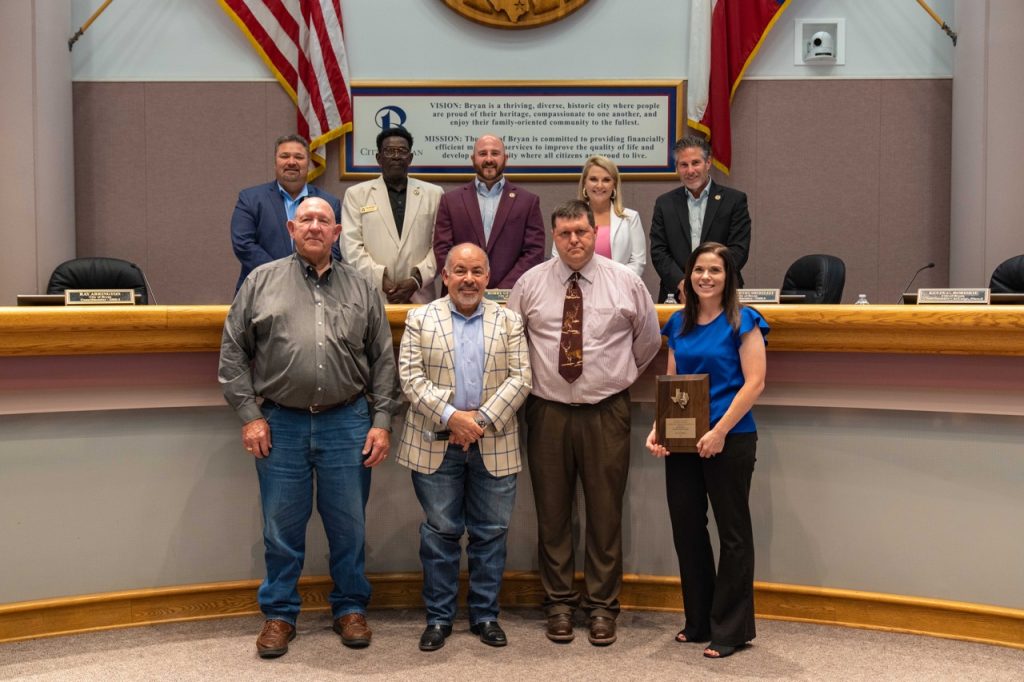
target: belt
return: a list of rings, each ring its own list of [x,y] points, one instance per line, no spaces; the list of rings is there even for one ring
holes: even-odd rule
[[[602,399],[594,403],[564,402],[552,400],[533,395],[528,397],[564,407],[579,408],[586,408],[599,407],[624,395],[628,395],[628,388],[623,390]]]
[[[336,409],[349,406],[365,394],[360,391],[343,401],[327,405],[311,405],[307,407],[293,407],[285,405],[269,399],[263,401],[265,405],[275,406],[286,409],[314,414],[318,414],[327,412]]]

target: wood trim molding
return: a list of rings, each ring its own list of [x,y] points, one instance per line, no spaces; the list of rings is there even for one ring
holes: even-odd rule
[[[754,584],[757,617],[935,636],[1024,649],[1024,610],[868,592],[758,582]],[[198,620],[256,614],[258,579],[87,595],[0,605],[0,642],[170,622]],[[679,578],[643,575],[625,575],[620,599],[625,609],[682,611]],[[375,608],[420,608],[422,580],[420,573],[371,574]],[[504,578],[500,600],[505,607],[539,607],[544,595],[536,572],[507,572]],[[327,575],[301,578],[299,587],[305,611],[328,610],[327,596],[333,584]],[[466,581],[462,576],[460,600],[464,605]]]
[[[985,306],[956,305],[940,306],[765,305],[758,308],[772,327],[768,351],[947,354],[1003,356],[1024,356],[1024,306],[1009,305]],[[99,307],[89,308],[0,308],[0,356],[37,356],[219,351],[221,333],[228,306],[155,306]],[[396,346],[399,342],[410,305],[388,305],[387,314]],[[659,321],[663,324],[678,307],[658,305]]]

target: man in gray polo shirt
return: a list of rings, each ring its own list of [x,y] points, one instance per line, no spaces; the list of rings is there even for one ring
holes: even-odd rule
[[[306,526],[312,510],[314,477],[318,507],[330,548],[329,566],[334,586],[329,598],[335,628],[346,647],[367,647],[372,635],[364,617],[371,590],[364,572],[364,514],[369,492],[371,468],[388,456],[391,418],[397,407],[397,380],[391,333],[379,289],[349,266],[332,259],[331,247],[341,230],[329,202],[310,197],[300,204],[287,226],[296,248],[294,254],[256,268],[244,281],[227,315],[222,340],[219,377],[226,399],[242,420],[242,443],[255,459],[263,508],[266,577],[258,591],[258,602],[267,619],[257,640],[258,655],[268,659],[288,652],[301,602],[296,585],[303,567]]]

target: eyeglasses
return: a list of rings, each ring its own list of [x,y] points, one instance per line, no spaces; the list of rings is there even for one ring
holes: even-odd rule
[[[386,158],[393,159],[399,159],[404,158],[410,155],[410,150],[405,148],[400,148],[388,147],[381,150],[380,154]]]

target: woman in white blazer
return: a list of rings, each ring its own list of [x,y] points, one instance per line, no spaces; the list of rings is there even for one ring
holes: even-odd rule
[[[622,205],[620,175],[614,162],[604,156],[596,155],[590,157],[584,165],[579,182],[578,198],[588,203],[594,215],[598,235],[595,252],[622,264],[641,277],[646,263],[646,240],[644,230],[637,212]],[[557,255],[553,249],[552,255]]]

